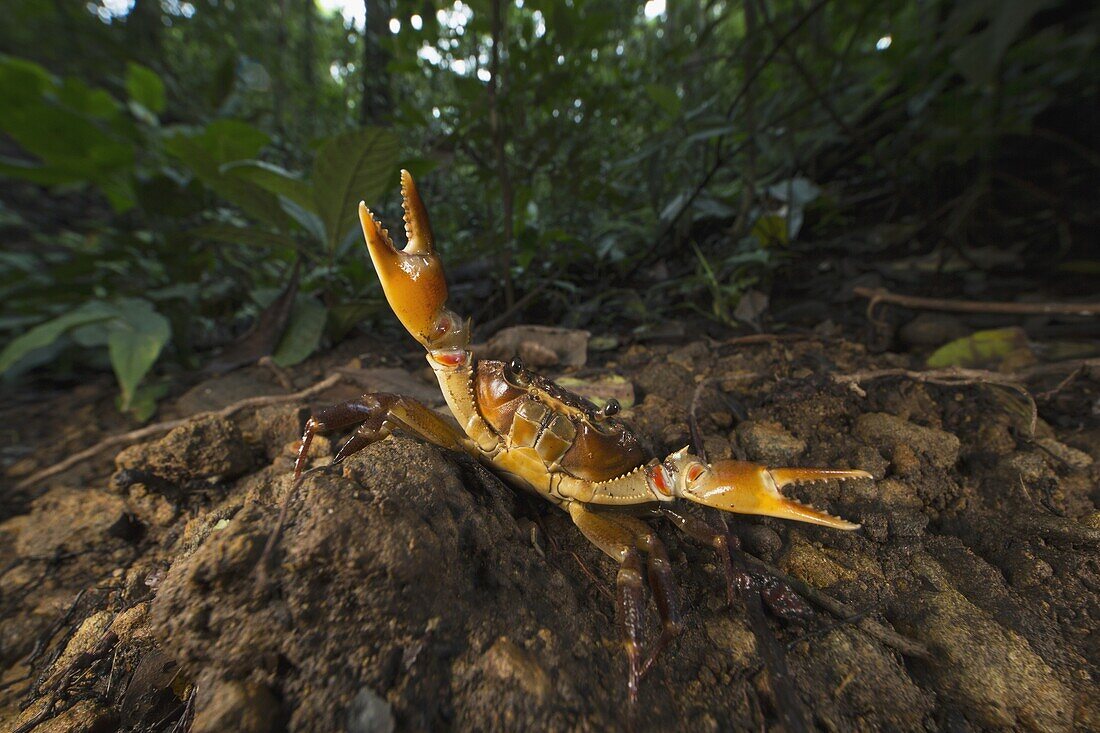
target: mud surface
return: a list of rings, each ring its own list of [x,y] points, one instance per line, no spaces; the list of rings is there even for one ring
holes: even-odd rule
[[[615,621],[614,564],[584,541],[562,512],[513,492],[471,461],[397,434],[333,468],[324,468],[340,436],[319,440],[266,584],[256,581],[255,566],[287,490],[297,437],[309,408],[347,399],[362,390],[343,384],[308,404],[278,405],[197,421],[116,454],[113,466],[94,462],[23,492],[7,491],[1,534],[0,728],[46,731],[145,730],[240,731],[614,730],[627,728],[626,673]],[[990,386],[946,387],[885,378],[851,389],[828,375],[913,364],[906,355],[872,355],[852,340],[809,340],[741,345],[708,341],[619,347],[574,375],[586,380],[615,373],[632,383],[639,400],[623,414],[661,455],[689,443],[688,411],[694,396],[710,459],[737,457],[771,464],[865,468],[877,480],[796,488],[797,497],[863,524],[853,534],[772,520],[738,519],[732,523],[748,552],[857,611],[857,618],[839,618],[822,608],[803,626],[768,621],[793,676],[792,690],[821,730],[1083,731],[1100,729],[1097,688],[1100,604],[1100,433],[1089,415],[1096,386],[1082,378],[1041,404],[1036,428],[1010,394]],[[778,730],[774,693],[743,610],[727,608],[715,555],[661,524],[678,577],[686,628],[642,683],[636,730]],[[9,483],[114,426],[105,399],[69,394],[43,408],[4,416],[31,449],[8,462]],[[243,397],[282,391],[258,368],[198,386],[175,405],[180,412],[217,407]],[[349,353],[347,348],[293,374],[298,389],[320,380]],[[894,630],[931,654],[904,654],[875,628]],[[414,382],[423,378],[420,361],[400,365]]]

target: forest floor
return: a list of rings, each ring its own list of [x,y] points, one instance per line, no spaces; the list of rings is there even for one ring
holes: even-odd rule
[[[219,409],[245,398],[302,390],[342,370],[341,383],[307,399],[191,421],[162,436],[102,455],[51,479],[4,492],[0,529],[0,729],[48,731],[152,730],[235,731],[621,730],[628,727],[626,664],[615,621],[615,565],[582,538],[563,512],[512,491],[468,459],[400,435],[374,444],[336,468],[310,471],[295,502],[267,587],[255,582],[254,568],[289,487],[296,443],[308,411],[373,389],[409,391],[437,407],[443,404],[420,355],[362,336],[281,375],[258,365],[205,381],[162,407],[159,420]],[[797,497],[862,524],[854,533],[761,518],[731,519],[745,551],[806,587],[815,616],[802,625],[769,620],[770,639],[756,638],[742,608],[727,608],[722,574],[714,554],[661,524],[680,587],[685,629],[642,682],[634,727],[641,731],[775,730],[774,679],[761,663],[759,643],[782,647],[796,698],[815,727],[832,731],[1100,730],[1100,511],[1100,434],[1094,414],[1098,391],[1088,374],[1062,372],[1031,383],[1039,418],[1015,389],[982,383],[942,384],[864,372],[924,367],[919,345],[945,341],[961,323],[947,316],[919,316],[905,347],[872,354],[858,330],[825,325],[794,339],[731,340],[686,336],[602,343],[582,369],[546,368],[547,374],[606,384],[636,400],[623,414],[660,456],[689,443],[692,400],[710,459],[737,457],[775,465],[863,468],[876,479],[795,488]],[[125,426],[112,407],[112,383],[101,380],[1,410],[8,486]],[[339,436],[314,442],[312,466],[325,465]],[[649,602],[649,630],[656,628],[656,608]]]

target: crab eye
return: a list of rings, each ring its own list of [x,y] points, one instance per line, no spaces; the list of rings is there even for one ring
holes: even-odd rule
[[[512,358],[505,366],[504,371],[505,378],[511,383],[520,387],[527,387],[530,383],[530,377],[521,359],[517,356]]]
[[[605,404],[601,411],[602,415],[605,417],[610,417],[618,414],[621,410],[621,405],[617,399],[611,397]]]
[[[697,463],[692,465],[687,469],[686,476],[689,483],[697,480],[707,471],[703,465]]]

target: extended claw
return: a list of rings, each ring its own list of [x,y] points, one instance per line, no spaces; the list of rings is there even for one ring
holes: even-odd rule
[[[464,346],[465,329],[459,319],[444,307],[448,292],[442,264],[433,247],[434,241],[428,214],[409,171],[401,170],[401,184],[407,245],[403,250],[396,249],[388,232],[361,201],[359,208],[360,218],[368,249],[389,304],[405,328],[423,345],[430,350]]]
[[[850,470],[795,468],[769,468],[751,462],[727,460],[708,466],[699,462],[685,466],[680,493],[682,497],[701,504],[735,513],[763,515],[811,523],[846,530],[857,529],[860,525],[835,517],[782,495],[778,489],[793,483],[803,483],[821,480],[840,480],[872,477],[864,470]]]

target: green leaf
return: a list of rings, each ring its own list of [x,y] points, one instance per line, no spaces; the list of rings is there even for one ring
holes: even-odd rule
[[[1021,328],[1008,328],[978,331],[969,336],[954,340],[937,349],[927,360],[927,367],[932,368],[959,367],[968,368],[998,363],[1015,352],[1030,350],[1026,336]]]
[[[332,337],[334,341],[339,341],[353,328],[366,317],[371,314],[379,311],[381,304],[377,301],[351,301],[333,306],[330,311],[329,318],[329,324]]]
[[[272,357],[273,361],[282,368],[292,366],[304,360],[316,350],[323,334],[327,317],[327,309],[315,299],[307,296],[300,296],[296,301],[286,329]]]
[[[85,304],[75,310],[39,325],[10,342],[0,354],[0,374],[6,371],[22,358],[33,351],[50,345],[68,331],[87,324],[108,319],[116,315],[116,311],[111,305],[97,301],[93,301]]]
[[[121,390],[121,410],[129,410],[138,385],[156,361],[171,335],[171,326],[167,319],[155,311],[148,302],[140,299],[125,299],[118,304],[118,317],[109,324],[108,350],[111,363]]]
[[[163,381],[153,384],[143,384],[138,386],[130,401],[129,411],[133,417],[141,423],[148,421],[155,413],[158,401],[169,393],[169,383]],[[120,411],[124,411],[120,395],[117,405]]]
[[[277,233],[255,228],[238,227],[225,224],[213,224],[190,230],[196,237],[259,248],[272,249],[287,249],[297,251],[298,243],[291,237]]]
[[[314,206],[324,226],[328,248],[334,251],[357,220],[357,201],[377,199],[395,179],[394,174],[397,162],[398,144],[396,136],[388,130],[368,127],[331,138],[323,144],[315,159],[312,173]]]
[[[255,218],[281,229],[291,229],[295,224],[280,205],[278,197],[249,181],[221,171],[224,164],[245,158],[253,158],[269,140],[265,134],[244,123],[228,120],[221,120],[211,124],[199,134],[177,129],[165,137],[164,146],[166,151],[186,164],[209,189]]]
[[[221,172],[247,180],[276,195],[283,196],[309,211],[315,211],[313,193],[310,184],[280,166],[257,160],[245,160],[222,165]]]
[[[159,114],[164,111],[166,101],[165,88],[163,82],[157,74],[150,69],[134,62],[129,62],[127,66],[126,87],[130,98],[151,112]]]

